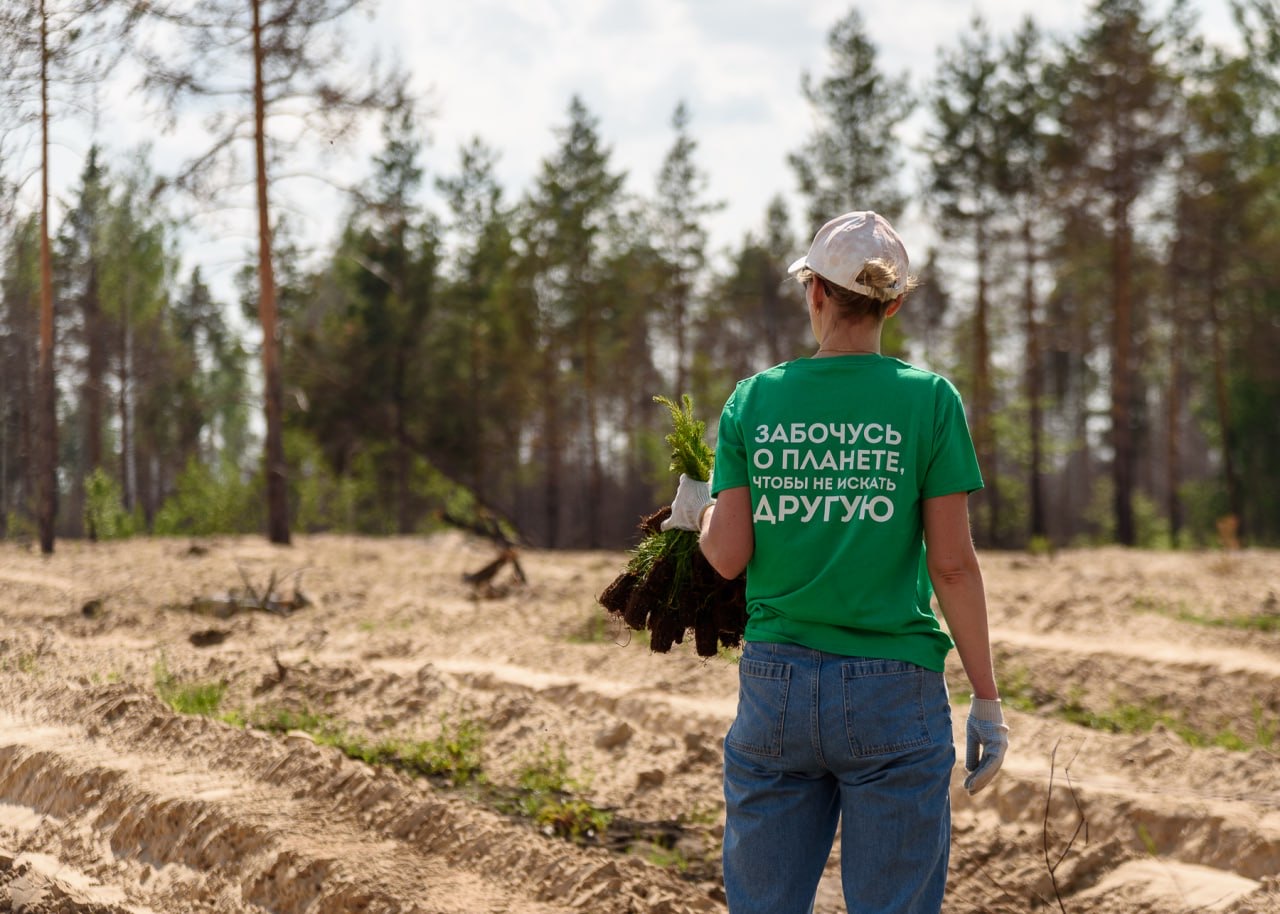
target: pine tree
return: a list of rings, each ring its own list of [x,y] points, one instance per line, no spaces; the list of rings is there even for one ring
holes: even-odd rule
[[[585,490],[572,493],[582,498],[586,531],[585,546],[601,546],[601,512],[604,481],[600,437],[601,391],[599,385],[602,335],[611,328],[601,312],[607,305],[604,267],[609,224],[617,217],[624,175],[610,169],[610,151],[599,137],[598,122],[576,95],[570,104],[568,125],[555,131],[561,145],[543,164],[531,195],[524,206],[526,223],[522,231],[524,262],[536,311],[536,340],[541,361],[540,388],[545,489],[544,498],[546,544],[554,546],[560,542],[562,501],[570,494],[564,487],[564,461],[573,440],[572,412],[564,407],[580,404],[583,423],[580,448],[585,466]]]
[[[929,101],[935,127],[926,135],[929,164],[928,198],[937,210],[936,223],[943,238],[961,246],[972,260],[974,279],[971,372],[973,391],[970,402],[975,450],[989,482],[979,499],[987,522],[986,541],[991,544],[1001,543],[999,448],[993,419],[996,407],[992,365],[993,307],[993,265],[1004,259],[1000,253],[1004,241],[1000,221],[1004,209],[1003,188],[1007,185],[1004,126],[996,90],[999,65],[992,37],[982,18],[976,16],[955,50],[942,53]]]
[[[888,77],[877,68],[877,50],[866,33],[861,13],[855,8],[833,26],[827,38],[832,72],[816,85],[809,73],[803,74],[801,86],[804,97],[814,108],[820,125],[803,147],[788,157],[808,204],[807,217],[814,228],[849,210],[874,210],[894,221],[903,212],[906,200],[896,180],[901,170],[897,129],[915,107],[906,76]]]
[[[174,54],[170,43],[145,53],[146,85],[159,93],[173,111],[184,99],[233,99],[213,112],[208,122],[213,138],[208,151],[191,162],[178,179],[178,185],[208,193],[215,167],[233,160],[242,138],[251,137],[258,238],[257,276],[259,285],[258,317],[262,330],[262,362],[266,435],[264,461],[269,540],[286,545],[290,540],[286,464],[283,435],[284,384],[281,370],[278,290],[273,248],[270,165],[275,165],[281,140],[273,125],[283,117],[304,125],[304,132],[333,143],[349,134],[366,111],[385,107],[401,96],[400,77],[386,79],[374,71],[355,78],[343,72],[343,35],[336,23],[363,3],[359,0],[200,0],[187,6],[161,2],[147,3],[148,14],[185,38],[185,53]]]
[[[109,393],[107,372],[112,350],[107,318],[103,311],[101,283],[106,237],[105,221],[108,216],[108,177],[99,161],[100,151],[95,145],[90,150],[83,172],[75,206],[69,214],[58,241],[59,287],[63,300],[78,304],[79,318],[72,331],[79,337],[70,341],[83,353],[82,379],[80,384],[82,413],[80,427],[73,432],[81,443],[82,462],[74,468],[70,503],[72,519],[83,515],[84,481],[96,471],[105,469],[103,441],[106,416],[106,400]],[[96,531],[91,527],[87,532],[90,539],[96,539]]]
[[[1057,113],[1058,129],[1051,160],[1062,205],[1079,226],[1090,224],[1105,238],[1109,248],[1109,414],[1115,534],[1120,543],[1131,545],[1137,542],[1133,508],[1138,452],[1135,409],[1139,401],[1135,371],[1135,341],[1141,333],[1135,296],[1135,240],[1134,211],[1155,178],[1169,148],[1170,127],[1168,119],[1176,87],[1161,59],[1161,39],[1156,27],[1147,21],[1143,0],[1100,0],[1092,7],[1084,34],[1069,49],[1056,80],[1061,106]]]
[[[1046,461],[1044,406],[1045,369],[1042,308],[1037,290],[1042,269],[1043,236],[1046,232],[1049,192],[1045,177],[1046,138],[1048,102],[1044,89],[1045,62],[1042,40],[1033,20],[1029,16],[1003,49],[996,104],[1000,114],[1003,154],[1001,191],[1012,207],[1021,262],[1021,309],[1023,334],[1024,388],[1028,411],[1028,451],[1029,536],[1044,539],[1049,535],[1044,476]]]
[[[475,137],[460,149],[457,173],[436,179],[448,207],[447,233],[450,238],[450,255],[444,260],[454,268],[444,276],[439,300],[443,323],[449,331],[441,350],[453,356],[439,360],[440,374],[448,373],[447,396],[462,404],[463,439],[457,448],[459,473],[482,505],[509,517],[514,513],[519,471],[511,460],[494,459],[494,454],[517,454],[530,379],[530,361],[523,357],[522,335],[517,325],[518,310],[508,307],[509,274],[514,256],[510,211],[495,173],[498,154]],[[439,411],[457,414],[442,403]]]
[[[41,551],[53,553],[58,505],[58,439],[55,372],[55,325],[50,213],[50,129],[61,110],[59,102],[74,102],[76,93],[99,82],[123,49],[136,18],[134,0],[7,0],[0,4],[0,59],[5,60],[10,94],[6,100],[17,106],[16,117],[38,125],[40,156],[40,264],[41,288],[38,385],[36,392],[36,464],[39,494],[37,511]]]
[[[710,179],[698,169],[694,157],[697,146],[689,131],[690,114],[684,102],[679,102],[670,122],[676,137],[665,157],[658,175],[657,191],[653,206],[655,250],[662,265],[657,294],[666,331],[673,338],[675,363],[674,391],[687,392],[690,355],[690,324],[696,317],[695,301],[707,260],[706,250],[708,235],[704,219],[722,208],[722,204],[705,199]]]

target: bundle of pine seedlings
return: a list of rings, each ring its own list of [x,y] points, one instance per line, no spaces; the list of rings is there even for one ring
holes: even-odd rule
[[[727,580],[714,570],[699,551],[697,532],[678,529],[663,531],[659,526],[672,512],[668,505],[641,521],[642,538],[623,572],[601,593],[599,601],[612,616],[619,618],[633,631],[649,630],[651,650],[665,654],[692,630],[698,656],[714,656],[721,647],[738,647],[746,620],[745,577]],[[705,423],[694,418],[692,400],[686,393],[679,406],[663,396],[653,398],[671,412],[674,431],[665,437],[672,449],[671,472],[709,482],[715,454],[705,441]]]

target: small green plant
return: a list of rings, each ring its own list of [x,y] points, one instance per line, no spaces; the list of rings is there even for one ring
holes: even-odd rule
[[[1267,721],[1265,711],[1261,703],[1255,700],[1252,713],[1254,724],[1254,746],[1265,749],[1271,749],[1275,746],[1277,737],[1277,721]]]
[[[612,814],[592,806],[588,801],[572,798],[561,800],[550,800],[542,804],[533,817],[536,824],[545,831],[573,841],[596,838],[607,830],[612,821]]]
[[[665,868],[670,868],[682,873],[686,872],[689,868],[689,861],[686,855],[676,847],[669,847],[659,842],[654,841],[631,846],[630,852],[640,856],[653,865]]]
[[[166,660],[162,657],[154,667],[155,686],[159,697],[177,713],[198,716],[212,716],[217,713],[226,692],[227,684],[219,682],[183,682],[168,670]]]
[[[1041,535],[1031,536],[1027,544],[1027,551],[1030,555],[1037,556],[1052,556],[1054,552],[1054,546],[1052,540],[1045,536]]]
[[[655,395],[654,401],[666,407],[672,415],[673,431],[665,437],[672,449],[670,469],[674,473],[687,475],[696,480],[706,481],[710,479],[715,454],[705,441],[706,423],[695,418],[691,396],[684,394],[679,405],[668,398]]]
[[[1140,822],[1136,827],[1137,834],[1145,849],[1149,856],[1154,857],[1159,857],[1158,847],[1148,828]]]
[[[574,793],[587,789],[585,785],[570,776],[570,762],[562,744],[554,752],[546,745],[521,767],[517,776],[518,792],[512,811],[531,820],[545,832],[575,841],[597,838],[609,827],[613,814],[595,807]]]
[[[124,509],[121,487],[102,468],[96,468],[84,481],[85,496],[84,519],[90,537],[101,541],[131,537],[136,531],[135,519]]]
[[[457,783],[464,783],[479,775],[482,767],[483,726],[473,719],[464,717],[451,727],[447,713],[441,716],[441,732],[435,739],[423,744],[427,767],[431,769],[428,773],[447,774]]]
[[[521,789],[532,794],[565,793],[579,786],[569,776],[570,763],[562,743],[554,754],[549,746],[544,746],[528,761],[519,770],[517,782]]]

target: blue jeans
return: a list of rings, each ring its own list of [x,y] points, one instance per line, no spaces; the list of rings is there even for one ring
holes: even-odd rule
[[[793,645],[749,642],[742,653],[738,712],[724,743],[726,818],[723,853],[725,888],[730,914],[809,914],[840,821],[843,890],[849,914],[939,914],[945,889],[950,843],[950,776],[955,760],[949,702],[943,675],[905,662],[840,656]]]

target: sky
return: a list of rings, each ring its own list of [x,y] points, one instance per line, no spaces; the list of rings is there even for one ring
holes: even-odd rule
[[[816,124],[799,86],[806,70],[818,80],[828,72],[827,33],[850,8],[848,0],[557,0],[478,0],[450,5],[448,16],[432,15],[423,0],[384,0],[379,20],[395,34],[417,90],[433,99],[431,163],[447,171],[456,167],[458,144],[474,134],[501,151],[499,170],[504,186],[515,194],[531,187],[541,161],[557,147],[552,128],[567,124],[569,99],[577,93],[597,119],[615,167],[627,170],[630,191],[652,194],[661,162],[673,140],[671,116],[680,100],[688,104],[698,165],[710,179],[709,196],[726,204],[712,222],[714,247],[737,245],[747,230],[761,230],[768,201],[780,192],[788,199],[798,233],[808,237],[818,228],[800,225],[803,210],[786,156],[802,146]],[[857,4],[886,75],[908,74],[915,89],[922,90],[934,70],[939,47],[953,47],[977,12],[999,38],[1010,34],[1029,13],[1045,33],[1065,35],[1078,31],[1089,5],[1081,0],[981,0],[874,0]],[[1206,36],[1223,44],[1236,40],[1226,0],[1195,0]]]
[[[798,238],[807,239],[817,227],[801,224],[803,208],[786,155],[801,147],[816,121],[799,88],[805,71],[820,79],[828,72],[827,33],[851,7],[845,0],[550,0],[380,0],[371,21],[359,20],[370,45],[411,72],[411,87],[425,102],[430,143],[423,158],[429,180],[456,172],[460,145],[476,135],[499,153],[498,176],[510,202],[532,187],[541,163],[558,147],[554,130],[567,124],[570,99],[577,94],[596,118],[614,170],[625,170],[630,193],[652,195],[662,160],[673,140],[672,113],[682,100],[689,108],[696,163],[709,179],[708,197],[725,205],[709,221],[713,255],[739,244],[747,231],[761,231],[768,202],[779,192],[788,200]],[[941,47],[952,48],[977,12],[999,39],[1011,33],[1028,13],[1051,36],[1077,33],[1089,6],[1082,0],[895,0],[858,3],[882,71],[891,76],[906,74],[917,91],[925,89]],[[201,262],[217,293],[229,296],[232,278],[253,245],[251,201],[246,198],[203,216],[183,242],[187,267]],[[165,135],[146,117],[124,73],[103,90],[102,105],[114,115],[98,129],[108,150],[151,144],[153,167],[162,173],[195,148],[198,130]],[[323,182],[301,178],[283,185],[276,199],[287,208],[304,242],[321,250],[334,236],[343,204],[335,189]],[[83,135],[64,136],[55,153],[55,186],[74,188],[88,142]],[[1226,0],[1193,0],[1209,40],[1227,44],[1237,41]],[[341,162],[327,165],[345,178],[365,171],[380,142],[373,126]],[[929,232],[918,204],[899,224],[909,246]],[[443,215],[443,206],[428,195],[425,202]]]

